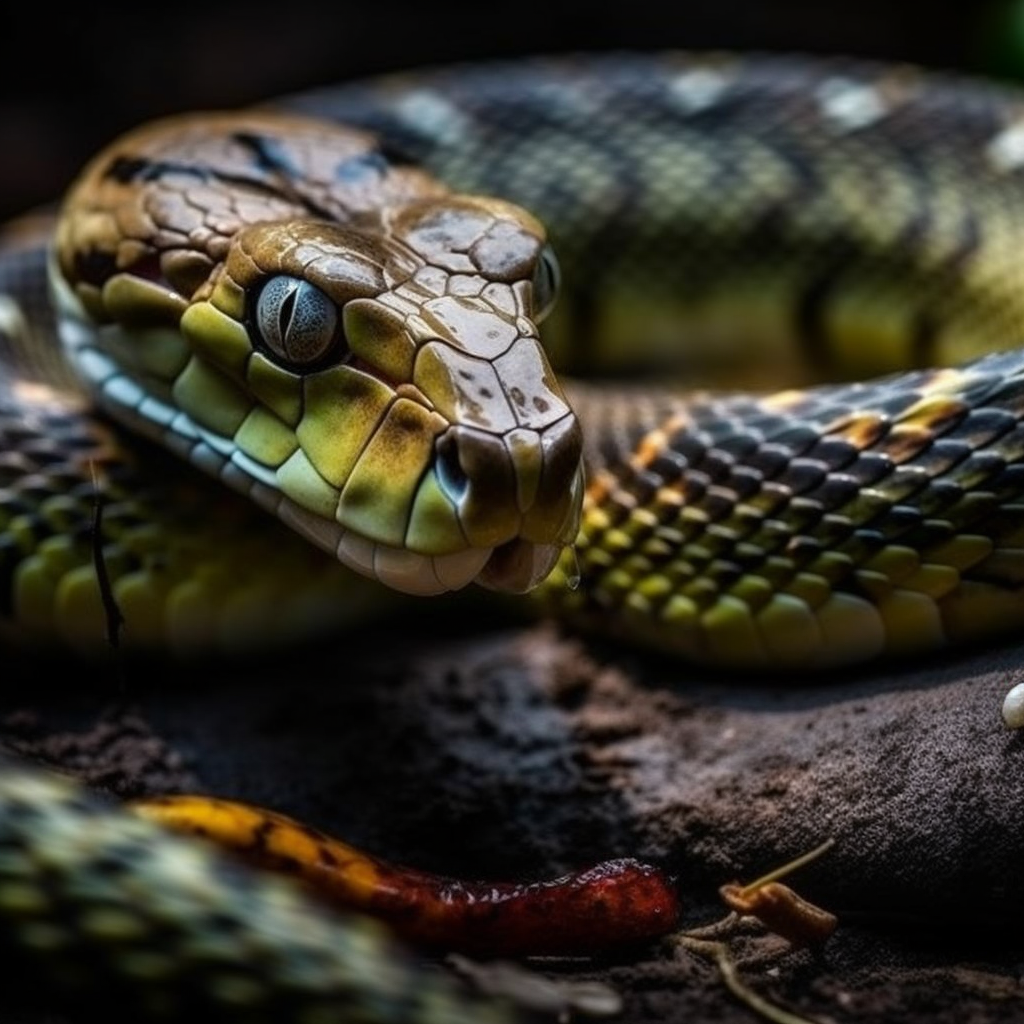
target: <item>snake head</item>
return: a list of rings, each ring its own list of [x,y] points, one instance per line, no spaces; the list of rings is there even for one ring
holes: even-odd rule
[[[497,590],[527,591],[546,576],[577,531],[583,492],[581,429],[543,353],[536,325],[552,302],[557,272],[541,226],[526,212],[499,200],[453,195],[413,178],[388,184],[393,198],[378,208],[365,203],[366,181],[345,200],[308,199],[282,217],[282,207],[302,185],[301,157],[312,145],[287,149],[287,135],[272,144],[266,134],[277,122],[263,119],[219,141],[210,159],[228,161],[231,173],[200,173],[162,154],[158,163],[121,155],[101,167],[102,189],[163,186],[131,206],[171,236],[168,224],[205,201],[220,212],[192,230],[192,244],[162,253],[157,231],[128,247],[120,239],[97,273],[96,243],[71,251],[99,219],[108,235],[130,216],[78,200],[78,221],[58,235],[57,293],[65,347],[109,411],[150,434],[253,499],[345,564],[404,592],[426,594],[458,589],[475,580]],[[233,145],[288,169],[290,191],[247,188]],[[337,159],[349,178],[380,169],[374,160],[357,159],[361,139],[344,135]],[[316,142],[317,166],[329,165],[330,133]]]

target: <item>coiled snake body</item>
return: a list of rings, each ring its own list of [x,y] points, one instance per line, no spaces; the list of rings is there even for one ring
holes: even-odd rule
[[[975,639],[1024,619],[1023,357],[1024,103],[1018,93],[981,83],[853,62],[666,54],[538,60],[402,76],[289,99],[271,111],[175,118],[124,137],[98,156],[69,191],[50,248],[13,237],[0,266],[4,321],[0,394],[0,630],[11,645],[58,637],[78,652],[101,649],[118,614],[126,646],[171,645],[186,655],[329,632],[365,604],[366,585],[337,563],[412,594],[434,594],[478,581],[496,590],[531,590],[557,614],[714,665],[807,670]],[[74,962],[82,950],[155,1010],[202,1004],[312,1020],[338,1005],[376,1020],[455,1020],[462,1011],[441,982],[397,975],[393,953],[368,932],[325,919],[296,932],[292,895],[228,871],[203,852],[162,838],[159,855],[139,857],[151,828],[14,767],[0,774],[0,901],[6,942],[47,962],[71,985],[89,985]],[[599,379],[562,390],[535,327],[554,305],[542,333],[554,363]],[[639,382],[672,366],[704,390]],[[210,500],[211,474],[243,497]],[[148,907],[132,893],[161,893]]]

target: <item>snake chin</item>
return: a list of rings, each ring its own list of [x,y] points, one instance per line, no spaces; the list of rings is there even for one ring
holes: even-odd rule
[[[518,538],[494,548],[475,582],[488,589],[510,593],[525,593],[534,588],[547,577],[560,557],[563,544],[540,544]]]

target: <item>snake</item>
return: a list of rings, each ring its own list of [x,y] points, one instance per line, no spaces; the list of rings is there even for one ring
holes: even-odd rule
[[[76,176],[57,210],[11,223],[0,258],[0,640],[16,654],[59,646],[80,664],[111,647],[192,659],[333,638],[392,599],[444,601],[476,584],[570,625],[725,671],[814,674],[988,640],[1024,622],[1024,269],[1024,96],[1012,85],[902,64],[767,54],[662,52],[563,55],[420,69],[285,97],[247,110],[173,114],[115,139]],[[128,814],[72,782],[9,760],[0,769],[0,946],[74,998],[112,992],[140,1015],[206,1014],[244,1020],[490,1021],[512,1019],[513,1008],[477,1001],[413,960],[372,922],[327,913],[306,896]]]

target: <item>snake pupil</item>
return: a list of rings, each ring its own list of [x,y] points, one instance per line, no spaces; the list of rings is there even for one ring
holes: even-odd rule
[[[279,314],[278,331],[280,336],[284,338],[288,336],[288,331],[294,314],[296,290],[292,289],[285,296],[280,305]]]
[[[301,366],[306,368],[320,361],[331,352],[337,338],[338,314],[334,302],[321,290],[307,281],[286,275],[278,275],[267,281],[260,293],[256,307],[255,326],[259,339],[274,358],[287,367]]]

